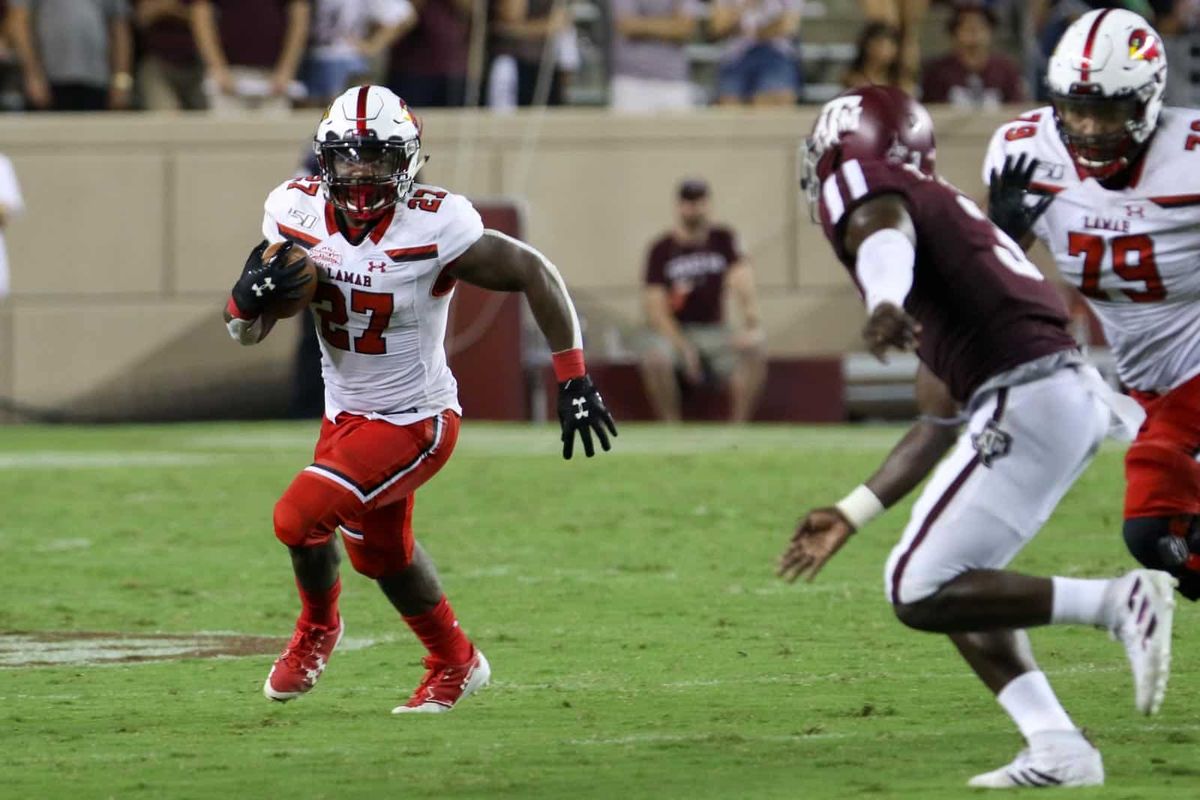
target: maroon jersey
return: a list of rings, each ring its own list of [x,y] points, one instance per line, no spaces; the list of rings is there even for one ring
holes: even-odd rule
[[[231,65],[244,67],[267,68],[275,67],[283,51],[288,21],[288,10],[293,3],[312,5],[313,0],[208,0],[216,13],[219,36],[226,59]],[[198,0],[185,0],[192,4]]]
[[[1042,356],[1076,347],[1067,329],[1067,313],[1058,294],[1011,239],[993,225],[973,202],[940,178],[930,176],[906,165],[850,160],[828,176],[822,187],[820,205],[821,225],[841,261],[854,276],[854,261],[842,243],[843,222],[855,207],[871,197],[890,193],[904,199],[917,235],[914,283],[904,307],[923,327],[917,355],[948,387],[956,401],[965,402],[975,389],[991,377]]]
[[[926,63],[922,71],[921,96],[922,102],[927,104],[946,103],[962,107],[978,108],[1025,102],[1026,96],[1021,67],[1010,59],[1002,55],[994,54],[988,59],[982,71],[976,72],[968,68],[952,53]]]
[[[681,245],[672,234],[666,234],[653,244],[648,254],[645,281],[648,285],[658,284],[667,288],[673,313],[681,323],[720,324],[723,316],[723,294],[726,272],[741,259],[732,230],[721,227],[712,227],[705,242],[698,245]]]

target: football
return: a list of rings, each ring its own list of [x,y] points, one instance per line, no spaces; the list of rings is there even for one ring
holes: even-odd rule
[[[295,245],[288,254],[289,265],[301,260],[305,262],[301,274],[311,275],[311,279],[302,288],[302,296],[292,299],[281,297],[268,304],[264,311],[276,319],[282,319],[292,317],[300,313],[311,303],[316,291],[318,280],[318,275],[315,263],[307,257],[307,253],[302,247]],[[283,246],[283,242],[271,244],[263,253],[262,259],[265,263]]]

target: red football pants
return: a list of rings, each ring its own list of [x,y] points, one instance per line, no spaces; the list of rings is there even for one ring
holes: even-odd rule
[[[1131,391],[1130,393],[1145,409],[1147,418],[1126,455],[1126,482],[1125,518],[1169,516],[1200,513],[1200,464],[1196,460],[1200,447],[1200,375],[1165,394]]]
[[[274,508],[275,535],[288,546],[316,546],[328,541],[335,529],[340,530],[350,562],[357,571],[373,579],[394,574],[411,563],[414,544],[411,522],[415,490],[436,474],[449,459],[458,438],[460,417],[448,409],[437,416],[405,427],[342,412],[334,423],[324,418],[313,462],[296,476]]]

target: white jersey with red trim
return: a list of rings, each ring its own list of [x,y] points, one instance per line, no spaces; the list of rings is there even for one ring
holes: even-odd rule
[[[441,272],[480,238],[485,231],[479,214],[466,198],[432,186],[416,185],[410,199],[396,206],[357,246],[340,232],[331,206],[325,201],[317,178],[303,178],[280,185],[266,198],[263,235],[271,243],[289,240],[305,248],[319,270],[319,283],[312,307],[320,339],[327,416],[332,420],[343,411],[405,425],[431,417],[448,408],[460,413],[455,380],[447,364],[444,342],[454,281]]]
[[[1058,133],[1053,108],[1043,106],[997,129],[990,143],[983,170],[985,184],[992,170],[1003,166],[1006,155],[1028,154],[1039,160],[1033,188],[1056,195],[1033,231],[1052,253],[1063,279],[1081,290],[1101,322],[1117,361],[1118,376],[1129,387],[1145,391],[1168,391],[1200,373],[1200,109],[1164,108],[1155,134],[1128,189],[1107,190],[1091,177],[1081,178]]]

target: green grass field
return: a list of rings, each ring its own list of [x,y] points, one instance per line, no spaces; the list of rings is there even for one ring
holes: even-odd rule
[[[532,797],[565,798],[953,798],[971,796],[964,780],[1008,761],[1021,745],[1015,729],[942,638],[908,631],[892,618],[882,592],[882,566],[908,511],[897,508],[856,537],[813,585],[788,586],[773,578],[773,562],[804,508],[835,499],[868,474],[899,433],[895,428],[623,427],[617,452],[588,461],[562,462],[555,429],[467,423],[450,466],[418,494],[417,535],[435,558],[462,623],[493,662],[494,685],[448,716],[420,718],[390,716],[420,678],[420,648],[372,584],[347,572],[342,602],[348,640],[312,694],[285,706],[267,702],[259,691],[274,654],[130,664],[0,667],[0,798]],[[103,428],[0,428],[0,554],[0,632],[237,633],[286,638],[297,610],[288,559],[270,530],[273,501],[311,454],[313,423]],[[1064,703],[1103,751],[1110,780],[1105,791],[1073,790],[1070,798],[1194,797],[1199,776],[1196,608],[1184,605],[1177,614],[1174,671],[1163,713],[1152,720],[1135,715],[1124,653],[1105,634],[1081,628],[1036,631],[1034,645]],[[1017,566],[1038,573],[1112,575],[1130,566],[1120,539],[1120,451],[1106,448]]]

